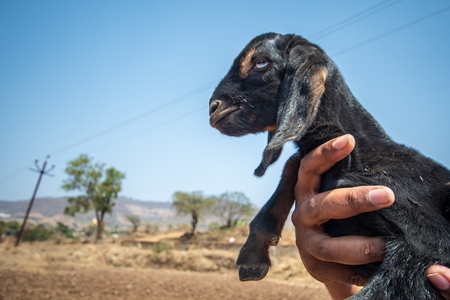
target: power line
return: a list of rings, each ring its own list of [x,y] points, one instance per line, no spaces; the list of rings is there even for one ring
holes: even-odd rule
[[[96,138],[129,124],[151,114],[155,113],[163,109],[173,105],[181,101],[185,100],[210,88],[217,83],[217,79],[196,89],[159,106],[116,125],[89,137],[55,151],[50,154],[54,155],[65,151],[79,145]],[[362,20],[376,13],[386,9],[397,3],[401,2],[401,0],[396,0],[392,2],[391,0],[387,0],[376,4],[347,18],[327,27],[313,35],[317,39],[322,38]]]
[[[72,148],[99,137],[111,132],[124,126],[134,122],[147,116],[158,112],[166,108],[186,100],[207,90],[212,88],[217,84],[218,80],[214,80],[186,93],[171,100],[153,108],[141,114],[135,116],[118,124],[104,130],[79,141],[59,149],[59,150],[49,153],[53,156],[59,154]],[[24,171],[23,170],[27,167],[23,167],[12,172],[0,178],[0,186],[11,178]],[[193,114],[188,112],[188,114],[181,116],[180,119],[188,115]],[[160,126],[170,123],[170,122],[165,122]],[[159,126],[155,126],[156,129]],[[177,120],[170,121],[173,122]]]
[[[199,112],[206,109],[203,105],[203,107],[193,110],[187,113],[177,117],[150,127],[141,131],[125,137],[102,146],[91,151],[89,152],[94,152],[111,146],[120,142],[124,142],[125,141],[133,138],[140,135],[148,132],[177,121]]]
[[[312,39],[317,40],[321,39],[356,23],[365,19],[392,6],[401,2],[401,0],[397,0],[392,2],[389,0],[387,1],[383,1],[374,5],[355,14],[351,16],[329,26],[323,29],[308,37],[308,39]]]
[[[79,145],[96,138],[129,124],[144,117],[157,112],[163,109],[173,105],[182,100],[185,100],[212,87],[212,84],[216,84],[217,80],[206,84],[194,90],[176,98],[166,103],[134,117],[82,140],[62,148],[50,154],[54,155],[65,151]],[[394,0],[396,1],[387,0],[376,4],[347,18],[327,27],[313,35],[317,39],[322,38],[362,20],[376,13],[386,9],[397,3],[401,2],[401,0]]]
[[[216,79],[215,81],[205,84],[194,90],[141,114],[89,137],[52,153],[53,155],[62,152],[98,137],[124,126],[144,117],[157,112],[200,93],[212,87],[217,81]],[[376,13],[386,9],[400,2],[401,0],[394,1],[392,2],[388,0],[379,3],[368,8],[349,17],[330,26],[329,26],[313,35],[319,38],[319,39],[351,25],[368,17]],[[415,20],[384,33],[362,42],[336,53],[331,56],[338,56],[356,49],[375,41],[412,26],[450,10],[450,6]],[[162,123],[145,131],[153,129],[178,120],[178,118],[167,122]],[[191,114],[193,113],[188,113],[188,114],[181,116],[180,119]],[[140,135],[141,133],[136,134]]]
[[[106,134],[140,119],[149,115],[153,114],[177,103],[185,100],[213,87],[217,83],[217,79],[193,90],[172,100],[143,113],[95,134],[84,139],[62,148],[51,153],[51,156],[65,151]],[[313,35],[319,38],[326,36],[364,19],[401,1],[402,0],[398,0],[391,2],[391,0],[387,0],[374,5],[345,19],[327,27]]]
[[[214,80],[214,81],[201,86],[198,88],[191,91],[172,100],[116,125],[91,136],[53,152],[52,155],[58,154],[79,145],[108,133],[142,118],[162,110],[179,102],[183,101],[211,88],[216,84],[218,80]],[[370,7],[328,27],[314,34],[317,39],[330,35],[342,29],[358,22],[399,2],[399,1],[389,2],[391,1],[384,1]],[[340,51],[331,56],[338,56],[354,50],[368,44],[381,39],[392,34],[412,26],[450,10],[450,6],[425,16],[393,29]],[[146,130],[144,131],[149,131],[177,120],[201,110],[199,109],[180,117],[160,124]],[[6,176],[0,178],[0,183],[14,175],[22,171],[22,168]],[[144,132],[141,132],[125,138],[126,139],[142,134]]]
[[[164,122],[158,124],[143,130],[137,133],[127,136],[123,138],[104,145],[90,151],[89,150],[90,153],[98,151],[111,146],[118,143],[128,140],[140,135],[156,129],[175,122],[206,109],[204,106],[203,107],[196,109],[177,117]],[[31,176],[26,176],[26,178],[21,178],[11,183],[9,183],[9,187],[10,186],[17,184],[21,182],[25,179],[30,177]],[[1,185],[5,182],[2,180],[0,180],[0,185]],[[63,164],[64,162],[60,161],[62,162],[57,162],[59,165],[59,163]],[[18,170],[22,172],[22,169]],[[9,177],[3,177],[6,179]],[[17,173],[19,172],[15,172],[15,174]]]
[[[81,144],[99,137],[115,130],[129,124],[134,122],[142,118],[160,111],[192,97],[211,88],[217,84],[217,80],[215,80],[199,87],[185,94],[175,98],[172,100],[160,105],[145,112],[127,120],[102,131],[86,138],[70,145],[69,145],[51,153],[51,155],[55,155],[70,149]]]
[[[361,47],[390,35],[407,28],[415,25],[450,10],[450,6],[449,6],[440,10],[427,15],[423,17],[417,19],[398,27],[371,38],[352,46],[338,52],[332,55],[334,57],[347,53]]]
[[[128,120],[90,137],[72,145],[55,152],[58,153],[95,138],[135,121],[145,116],[152,114],[175,104],[181,100],[185,100],[208,89],[218,81],[215,80],[177,98],[153,109]],[[391,6],[400,2],[402,0],[398,0],[393,2],[389,1],[383,1],[362,11],[343,20],[316,33],[315,36],[324,37],[364,19]],[[346,53],[370,43],[412,26],[450,10],[450,6],[425,16],[398,27],[372,38],[345,49],[333,55],[336,56]],[[202,107],[178,117],[151,127],[144,130],[108,144],[94,150],[92,151],[96,151],[112,145],[132,138],[165,125],[175,122],[181,119],[205,109]]]

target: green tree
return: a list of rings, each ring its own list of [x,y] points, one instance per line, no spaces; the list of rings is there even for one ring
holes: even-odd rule
[[[214,199],[214,202],[212,206],[212,213],[220,218],[225,224],[222,228],[230,228],[235,226],[243,217],[252,215],[252,210],[250,201],[248,197],[246,197],[244,193],[240,192],[228,192],[221,194],[218,198]]]
[[[194,235],[198,222],[200,218],[211,204],[213,199],[204,197],[202,192],[196,191],[189,193],[178,191],[174,193],[172,203],[176,210],[176,214],[189,214],[191,217],[191,235]]]
[[[112,213],[112,209],[115,204],[114,200],[118,195],[121,190],[122,179],[126,177],[124,174],[112,167],[104,170],[104,164],[100,163],[93,164],[91,158],[82,153],[79,157],[69,162],[65,170],[69,178],[63,182],[62,188],[67,191],[79,191],[82,195],[68,198],[69,205],[66,207],[64,213],[73,216],[77,213],[85,213],[91,210],[94,210],[97,223],[97,228],[96,241],[101,238],[104,228],[104,217],[106,213]]]

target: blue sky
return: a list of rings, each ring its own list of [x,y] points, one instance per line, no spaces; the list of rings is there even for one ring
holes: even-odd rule
[[[253,177],[253,170],[259,163],[266,140],[265,134],[233,138],[224,136],[209,126],[208,101],[215,86],[228,70],[234,58],[251,38],[265,32],[296,33],[320,45],[336,63],[356,97],[374,115],[390,136],[399,142],[413,147],[450,168],[449,144],[450,106],[448,91],[450,80],[450,3],[444,0],[416,1],[229,1],[0,1],[0,200],[29,200],[39,175],[28,170],[38,158],[41,166],[47,154],[51,155],[49,165],[55,164],[54,178],[44,177],[38,195],[55,197],[69,195],[59,187],[66,176],[64,172],[67,162],[84,153],[126,173],[121,195],[143,200],[170,201],[173,192],[201,190],[206,194],[219,194],[226,191],[243,191],[255,205],[262,205],[275,189],[285,160],[295,151],[292,146],[285,147],[282,158],[261,178]]]

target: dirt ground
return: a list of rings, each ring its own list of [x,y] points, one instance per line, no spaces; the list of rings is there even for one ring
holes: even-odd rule
[[[199,300],[208,299],[296,299],[321,300],[330,298],[322,285],[309,277],[304,270],[291,267],[299,262],[299,258],[289,258],[287,254],[278,258],[279,263],[274,266],[266,279],[258,282],[242,282],[238,280],[234,262],[237,249],[207,249],[190,245],[188,250],[177,250],[176,246],[160,252],[133,246],[124,246],[120,243],[80,244],[56,244],[52,242],[28,244],[23,242],[18,248],[14,248],[11,242],[0,243],[0,300],[31,299],[141,299],[195,299]]]

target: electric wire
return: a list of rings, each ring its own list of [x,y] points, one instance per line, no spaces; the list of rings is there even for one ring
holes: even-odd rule
[[[442,9],[429,14],[420,18],[414,20],[405,24],[371,38],[340,51],[330,56],[336,57],[354,50],[371,43],[393,34],[410,27],[427,20],[434,17],[438,15],[446,12],[450,10],[450,6],[449,6]]]
[[[143,113],[138,115],[123,122],[113,126],[91,136],[53,152],[49,154],[51,155],[58,154],[79,145],[104,135],[124,126],[134,122],[145,117],[155,113],[186,100],[211,88],[218,83],[216,81],[212,81],[197,88],[193,90],[170,101],[164,103]]]
[[[51,158],[56,155],[64,152],[71,149],[84,143],[100,137],[106,134],[125,126],[145,117],[158,112],[169,107],[182,102],[212,88],[217,84],[217,80],[214,80],[197,88],[160,105],[149,110],[143,113],[126,120],[119,124],[115,125],[93,135],[69,145],[52,152],[49,154]],[[12,179],[16,178],[15,176],[23,172],[28,166],[21,168],[16,170],[0,178],[0,186],[1,186],[7,183]],[[161,126],[177,121],[177,119],[172,119],[172,120],[161,123]],[[186,114],[179,117],[180,119],[192,114],[192,112]],[[151,128],[153,129],[161,127],[157,125]],[[201,110],[195,110],[196,113]]]
[[[389,8],[396,4],[400,3],[403,0],[399,0],[393,1],[389,0],[387,1],[383,1],[376,4],[370,7],[350,16],[323,29],[315,33],[308,37],[308,39],[319,40],[323,38],[341,30],[357,23],[364,20],[373,15]]]
[[[95,152],[111,146],[118,143],[123,142],[141,135],[148,132],[164,126],[175,122],[180,120],[197,113],[201,111],[205,110],[205,106],[196,109],[177,117],[171,119],[161,123],[155,125],[143,130],[133,134],[120,139],[114,141],[95,149],[94,149],[89,152]]]
[[[172,100],[165,103],[150,110],[107,129],[75,143],[60,149],[51,153],[51,155],[57,154],[96,138],[129,124],[142,118],[160,111],[164,109],[194,96],[211,88],[217,84],[218,80],[214,80]],[[399,3],[401,0],[395,1],[384,1],[372,6],[326,28],[313,35],[320,38],[331,34],[343,28],[349,26],[393,5]],[[449,6],[420,18],[393,29],[369,39],[340,51],[332,55],[335,57],[344,54],[368,44],[376,41],[397,32],[412,26],[450,10],[450,6]],[[162,124],[167,124],[175,121],[178,119],[174,119],[169,122],[165,122]]]
[[[217,84],[218,80],[215,80],[202,86],[161,105],[148,111],[102,131],[77,142],[50,153],[51,156],[65,151],[106,134],[140,119],[177,103],[185,100],[211,88],[213,84]],[[378,3],[338,22],[325,28],[322,30],[312,35],[312,37],[319,39],[334,33],[342,29],[365,19],[372,15],[388,8],[402,1],[400,0],[394,0],[396,1],[387,0]]]
[[[145,117],[158,112],[166,108],[186,100],[217,85],[218,80],[214,80],[195,89],[172,100],[162,104],[136,116],[88,137],[77,142],[59,149],[50,153],[51,156],[61,153],[86,142],[97,138]],[[353,15],[345,19],[327,27],[322,30],[317,32],[308,38],[320,39],[361,21],[400,2],[401,0],[396,1],[383,1]],[[400,26],[359,43],[331,55],[335,57],[349,52],[388,36],[441,14],[450,10],[450,6],[442,9],[419,18]],[[196,113],[204,109],[203,107],[178,117],[156,125],[147,129],[131,135],[122,139],[96,149],[94,151],[101,149],[124,140],[129,139],[160,127],[169,124]],[[0,178],[0,185],[23,170],[22,168]]]

